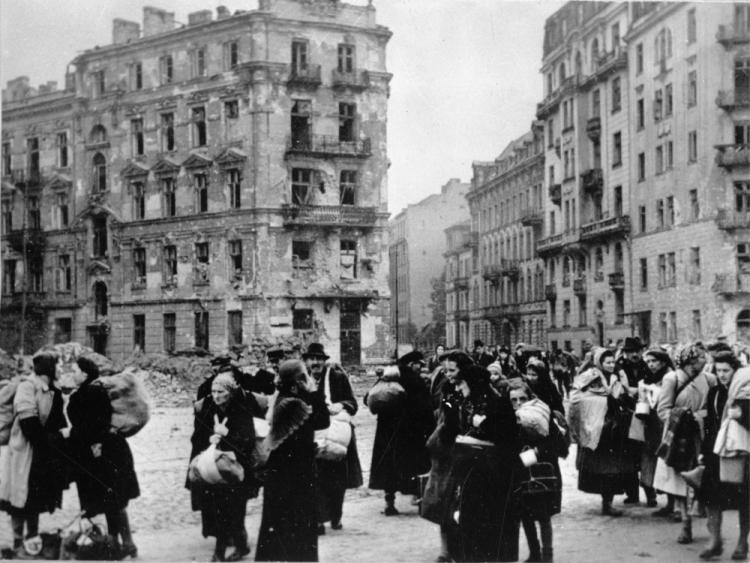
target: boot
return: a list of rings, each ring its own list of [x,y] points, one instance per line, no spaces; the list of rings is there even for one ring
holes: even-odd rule
[[[553,562],[553,548],[551,547],[543,547],[542,552],[541,561],[546,563]]]
[[[221,540],[217,538],[214,552],[211,561],[214,562],[221,562],[226,560],[225,554],[227,546],[227,542],[225,540]]]
[[[692,530],[691,519],[689,515],[688,517],[683,520],[683,525],[681,533],[678,537],[677,543],[682,544],[688,544],[693,542],[692,534]]]

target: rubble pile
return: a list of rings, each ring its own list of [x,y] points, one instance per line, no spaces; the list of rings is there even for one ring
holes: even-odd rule
[[[124,363],[127,367],[135,368],[137,377],[142,380],[152,399],[154,407],[182,407],[191,405],[198,387],[211,373],[210,356],[187,355],[171,355],[156,353],[137,353],[126,359]]]

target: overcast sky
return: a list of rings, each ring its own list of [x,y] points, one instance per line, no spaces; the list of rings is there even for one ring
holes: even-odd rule
[[[472,160],[490,160],[499,154],[509,141],[526,132],[534,116],[535,105],[542,98],[541,60],[544,19],[561,6],[562,2],[528,0],[515,2],[496,0],[374,0],[378,21],[394,32],[387,49],[388,70],[394,75],[389,103],[388,150],[392,164],[389,173],[389,210],[394,213],[438,190],[452,177],[470,181]],[[142,6],[151,5],[176,12],[176,20],[186,23],[188,12],[225,5],[231,10],[257,8],[257,0],[66,0],[0,0],[0,39],[2,43],[1,83],[20,75],[28,75],[33,86],[55,79],[62,85],[66,65],[79,52],[94,46],[111,44],[111,20],[117,17],[142,22]],[[349,0],[355,4],[366,4],[366,0]]]

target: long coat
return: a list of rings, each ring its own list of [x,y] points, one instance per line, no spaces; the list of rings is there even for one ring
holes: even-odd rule
[[[8,447],[3,448],[0,472],[0,507],[14,515],[38,514],[44,512],[52,512],[62,504],[62,491],[67,485],[67,473],[60,468],[65,468],[65,443],[59,431],[67,426],[63,410],[63,399],[60,391],[37,376],[33,375],[18,384],[13,404],[16,415],[11,431]]]
[[[263,510],[255,561],[318,561],[316,503],[315,452],[314,431],[329,426],[329,415],[320,393],[312,393],[303,397],[312,408],[310,414],[299,424],[298,412],[288,420],[279,420],[273,415],[271,421],[271,433],[275,432],[276,421],[292,429],[280,445],[271,451],[266,467],[267,472],[264,485]],[[293,405],[297,404],[297,397],[287,397]],[[275,399],[277,405],[286,397],[280,396]]]
[[[73,478],[76,482],[81,508],[86,511],[87,516],[115,512],[126,507],[130,499],[138,498],[140,491],[131,450],[125,438],[110,431],[112,408],[107,391],[102,387],[87,381],[71,395],[67,410],[68,417],[71,423],[71,430],[69,440],[71,454],[76,462],[73,468]]]
[[[239,391],[222,413],[210,394],[195,403],[194,431],[191,440],[192,447],[190,461],[211,445],[209,439],[213,435],[214,415],[227,420],[228,433],[217,445],[218,450],[234,452],[245,473],[245,478],[242,483],[231,485],[208,485],[198,482],[187,482],[186,486],[190,489],[192,507],[194,511],[201,511],[203,537],[222,537],[237,530],[244,520],[247,499],[258,496],[259,484],[253,473],[253,455],[255,443],[254,416],[259,416],[259,409],[252,396]]]
[[[389,492],[399,491],[406,494],[416,494],[418,490],[416,476],[429,471],[430,463],[426,443],[435,426],[429,390],[419,375],[402,366],[400,370],[400,382],[406,392],[406,396],[403,408],[397,413],[382,413],[378,415],[373,449],[369,482],[369,488]]]

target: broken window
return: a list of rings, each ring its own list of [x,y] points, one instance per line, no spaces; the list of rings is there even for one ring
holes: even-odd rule
[[[209,350],[209,313],[206,311],[199,311],[194,313],[195,329],[195,339],[194,343],[196,347],[201,348],[205,350]]]
[[[55,319],[54,343],[57,344],[70,342],[72,338],[72,320],[69,316],[64,318],[59,318]]]
[[[297,149],[306,149],[308,150],[312,148],[312,103],[308,100],[293,100],[293,104],[291,114],[291,147]]]
[[[237,100],[229,100],[224,103],[224,110],[226,119],[237,119],[239,116],[239,106]]]
[[[228,242],[228,248],[231,273],[232,277],[236,278],[242,275],[243,267],[243,255],[242,240],[232,240]]]
[[[741,243],[736,245],[736,251],[738,272],[741,274],[750,274],[750,243]]]
[[[198,213],[204,213],[208,211],[208,180],[206,174],[194,174],[194,184],[196,195],[196,209]]]
[[[160,58],[160,71],[161,83],[162,85],[172,83],[174,78],[173,71],[173,57],[170,55],[165,55]]]
[[[191,113],[192,128],[193,142],[193,146],[198,147],[205,146],[207,142],[207,130],[205,110],[203,106],[192,108]]]
[[[340,188],[340,205],[356,205],[356,199],[357,171],[352,170],[342,170],[340,173],[340,180],[339,184]]]
[[[146,286],[146,248],[139,247],[133,249],[134,280],[133,281],[134,285],[139,286]]]
[[[68,167],[68,139],[67,132],[61,132],[57,134],[58,164],[59,167],[64,168]]]
[[[27,139],[28,166],[29,181],[38,181],[40,174],[40,162],[39,141],[38,137],[35,137]]]
[[[72,285],[72,275],[70,255],[66,254],[58,255],[58,266],[56,272],[56,277],[55,290],[62,292],[67,292],[71,291]]]
[[[312,309],[301,309],[295,308],[293,311],[293,322],[292,324],[293,330],[302,330],[306,331],[313,330],[314,326],[314,315]]]
[[[16,270],[16,260],[7,259],[3,261],[3,294],[10,295],[15,292]]]
[[[35,256],[29,259],[30,286],[29,289],[33,292],[43,292],[43,258],[39,256]]]
[[[292,171],[292,203],[295,205],[304,205],[308,204],[308,200],[312,194],[312,170],[306,169],[294,168]]]
[[[175,245],[168,245],[163,248],[164,278],[164,283],[171,285],[177,283],[177,250]]]
[[[102,215],[99,215],[92,218],[93,246],[93,256],[96,258],[102,258],[107,256],[108,242],[107,225],[106,216]]]
[[[735,206],[735,210],[739,212],[750,212],[750,182],[734,182]]]
[[[356,240],[340,240],[340,253],[341,279],[357,279],[357,244]]]
[[[131,89],[136,90],[141,90],[143,87],[143,80],[142,63],[138,62],[132,65],[131,70]]]
[[[101,193],[107,191],[107,169],[106,160],[103,154],[99,153],[96,153],[92,160],[93,172],[92,193]]]
[[[312,267],[312,242],[305,240],[294,240],[292,243],[292,266],[295,271],[311,269]]]
[[[176,180],[172,177],[167,177],[160,180],[162,192],[162,217],[174,217],[176,214]]]
[[[356,104],[350,103],[339,103],[339,142],[351,142],[355,141],[355,126]]]
[[[735,97],[735,102],[747,102],[750,98],[750,58],[735,59],[734,77]]]
[[[231,346],[241,346],[243,342],[242,311],[228,311],[228,344]]]
[[[143,155],[145,151],[145,147],[143,125],[143,120],[140,118],[131,120],[131,141],[132,145],[131,148],[133,156]]]
[[[174,113],[165,113],[161,115],[161,143],[163,151],[171,151],[175,150],[174,120]]]
[[[94,90],[94,97],[100,98],[104,96],[106,92],[105,74],[103,70],[92,72],[92,79]]]
[[[195,281],[198,283],[206,283],[210,280],[209,271],[209,242],[201,242],[199,243],[195,243]]]
[[[103,281],[99,281],[94,284],[94,304],[95,318],[100,319],[107,316],[108,312],[108,293],[107,286]]]
[[[355,46],[348,44],[338,44],[338,72],[343,73],[353,73],[355,66]]]
[[[27,200],[28,220],[28,228],[33,230],[41,228],[41,217],[39,203],[39,196],[29,196]]]
[[[131,183],[131,187],[133,195],[133,218],[136,220],[140,220],[145,218],[145,190],[144,183],[140,181]]]
[[[307,41],[293,41],[291,48],[291,55],[292,75],[304,75],[307,70],[308,65],[307,54]]]
[[[3,234],[10,234],[13,229],[13,223],[12,219],[13,215],[13,203],[11,199],[3,199],[2,202],[2,222]]]
[[[133,347],[143,352],[145,351],[145,332],[146,326],[144,314],[135,314],[133,317]]]
[[[176,313],[163,313],[163,343],[165,351],[170,352],[174,351],[176,347]]]
[[[225,44],[224,47],[225,69],[228,70],[232,70],[236,68],[239,63],[239,46],[238,41],[232,41]]]
[[[241,206],[241,172],[237,169],[231,169],[226,172],[229,194],[230,208],[235,209],[239,209]]]

